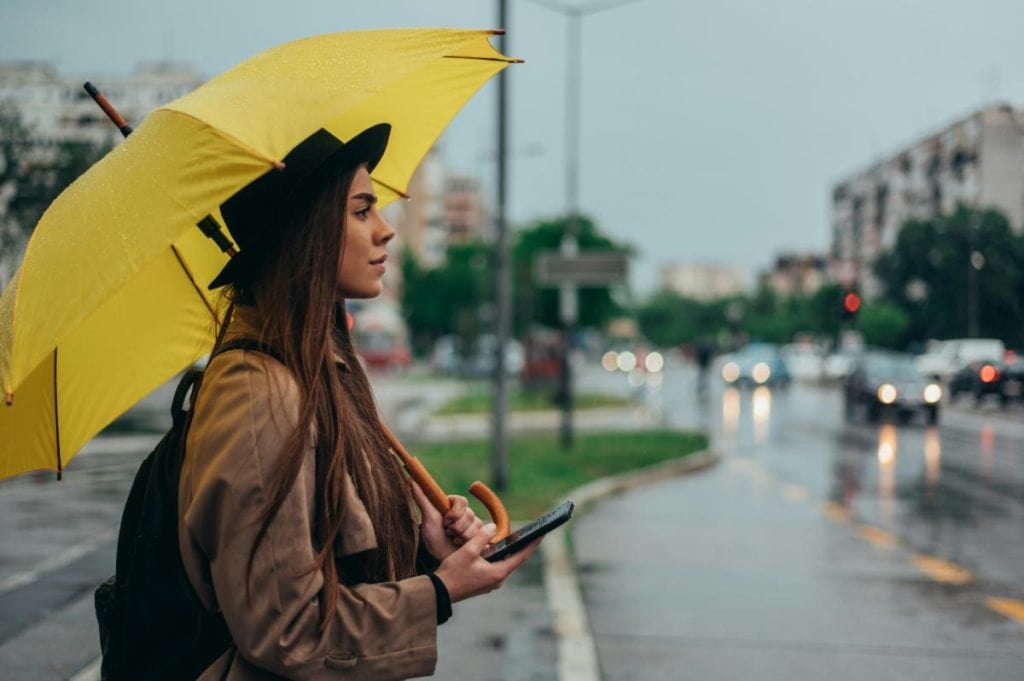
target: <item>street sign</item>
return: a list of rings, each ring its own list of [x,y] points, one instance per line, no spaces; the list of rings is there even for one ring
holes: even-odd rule
[[[625,282],[628,272],[628,257],[626,253],[611,251],[587,251],[571,256],[565,256],[555,252],[542,253],[537,257],[535,270],[538,283],[555,287],[562,284],[572,284],[578,286],[603,286]]]

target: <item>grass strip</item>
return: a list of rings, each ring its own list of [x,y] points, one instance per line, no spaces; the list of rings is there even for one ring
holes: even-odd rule
[[[509,443],[509,488],[499,494],[513,519],[531,519],[550,509],[557,500],[573,489],[595,479],[626,472],[707,449],[707,438],[703,434],[664,430],[636,431],[599,433],[577,433],[574,447],[568,451],[561,450],[557,434],[512,436]],[[484,440],[418,444],[413,451],[448,494],[464,494],[474,479],[491,483],[490,447]],[[488,517],[481,505],[469,496],[476,513],[483,518]]]

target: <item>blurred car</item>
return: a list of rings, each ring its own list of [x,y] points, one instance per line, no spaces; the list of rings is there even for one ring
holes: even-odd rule
[[[1024,368],[1018,366],[1019,362],[1011,364],[992,361],[974,361],[962,368],[953,375],[949,384],[950,399],[956,399],[958,395],[967,394],[973,397],[976,403],[980,405],[989,396],[995,397],[1002,406],[1006,406],[1010,400],[1018,398],[1021,392],[1021,380]]]
[[[1006,350],[1002,340],[987,338],[964,338],[935,342],[928,351],[917,358],[916,363],[918,370],[926,376],[936,376],[943,380],[950,380],[956,372],[973,362],[996,362],[1001,361]]]
[[[804,382],[817,382],[823,377],[824,367],[824,360],[815,347],[810,345],[794,343],[782,347],[781,351],[782,357],[793,379]]]
[[[1002,406],[1006,406],[1009,399],[1002,389],[1006,380],[1007,366],[999,361],[983,361],[977,360],[955,372],[949,380],[949,400],[955,399],[959,395],[967,394],[972,396],[979,405],[989,396],[995,397]]]
[[[497,353],[497,338],[492,334],[482,334],[476,338],[469,355],[466,359],[461,373],[467,377],[478,378],[486,378],[494,376]],[[525,358],[522,344],[518,340],[509,338],[505,347],[504,361],[506,375],[517,376],[524,370]]]
[[[907,421],[917,412],[922,413],[930,424],[938,423],[943,392],[938,382],[927,378],[917,369],[913,356],[881,352],[864,354],[858,358],[844,383],[844,412],[847,419],[852,419],[861,411],[869,422],[877,422],[885,411],[896,413],[900,420]]]
[[[454,375],[459,372],[463,361],[462,354],[462,339],[456,335],[445,335],[437,338],[431,351],[429,363],[432,371],[437,374],[446,375]]]
[[[1002,402],[1005,405],[1013,401],[1024,401],[1024,360],[1014,355],[1012,361],[1008,361],[1005,366],[1001,386],[1003,399]]]
[[[857,355],[849,352],[838,352],[829,355],[823,362],[823,376],[826,380],[834,382],[844,380],[852,370],[856,360]]]
[[[734,385],[763,385],[786,386],[791,382],[791,376],[777,346],[765,343],[751,343],[740,350],[724,358],[721,368],[721,376],[725,382]]]
[[[412,356],[408,345],[394,334],[385,331],[375,330],[366,330],[360,333],[357,351],[367,367],[371,369],[389,370],[394,369],[404,370],[410,368],[412,361]]]

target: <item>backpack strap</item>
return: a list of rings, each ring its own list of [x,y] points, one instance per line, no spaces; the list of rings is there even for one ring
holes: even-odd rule
[[[204,369],[193,367],[186,371],[180,380],[175,390],[171,405],[171,413],[174,423],[178,426],[178,421],[191,411],[194,406],[204,374]],[[277,360],[282,362],[280,354],[273,347],[250,338],[239,338],[224,343],[215,350],[210,356],[208,362],[218,355],[231,350],[242,349],[262,353],[270,356]],[[188,409],[184,407],[188,397]]]

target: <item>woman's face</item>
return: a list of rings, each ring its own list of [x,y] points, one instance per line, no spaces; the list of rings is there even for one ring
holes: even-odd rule
[[[375,297],[381,294],[383,287],[382,281],[385,271],[386,245],[395,235],[394,231],[381,215],[376,205],[377,199],[367,168],[361,166],[355,173],[349,192],[345,208],[345,234],[337,277],[337,287],[340,295],[345,298],[362,299]]]

